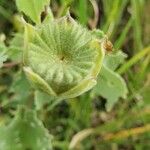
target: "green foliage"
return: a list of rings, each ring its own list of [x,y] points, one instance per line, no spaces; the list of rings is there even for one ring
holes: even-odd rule
[[[38,24],[41,22],[40,13],[41,15],[42,11],[44,11],[44,6],[49,5],[50,0],[38,0],[38,2],[35,0],[16,0],[16,3],[19,10],[23,12],[33,20],[31,21],[33,21]]]
[[[123,13],[124,9],[127,4],[129,0],[122,0],[124,1],[118,0],[111,1],[109,0],[103,0],[103,2],[105,9],[103,10],[107,11],[105,13],[106,17],[105,17],[106,19],[105,24],[103,26],[103,30],[108,33],[108,36],[109,34],[112,38],[113,36],[114,31],[118,28],[117,27]]]
[[[0,135],[0,148],[4,150],[24,150],[28,149],[37,150],[42,150],[40,149],[46,150],[51,149],[50,137],[47,130],[44,127],[41,121],[37,118],[35,113],[34,111],[23,108],[20,108],[17,113],[15,117],[10,124],[5,127],[1,127],[0,130],[1,134]]]
[[[28,82],[25,77],[24,73],[22,72],[18,72],[14,77],[14,81],[11,87],[10,88],[10,92],[13,93],[14,93],[13,100],[14,101],[16,101],[21,104],[26,104],[29,100],[29,98],[31,94],[31,88]]]
[[[124,100],[127,96],[128,91],[127,88],[126,84],[123,78],[118,74],[114,71],[125,61],[126,55],[122,52],[120,51],[116,52],[117,53],[107,55],[104,60],[104,64],[102,68],[101,74],[99,75],[98,82],[95,88],[94,89],[92,94],[99,96],[99,95],[106,99],[107,99],[107,106],[106,104],[107,110],[111,110],[114,105],[115,105],[119,98],[124,98]]]
[[[78,18],[80,22],[84,25],[86,25],[88,21],[88,1],[84,0],[79,0],[77,5],[78,13]]]
[[[125,57],[126,59],[127,55],[121,51],[117,51],[117,52],[110,54],[107,55],[104,60],[104,65],[108,67],[110,69],[114,71],[121,65],[125,62]]]
[[[18,34],[14,34],[12,40],[11,39],[10,45],[8,49],[8,54],[10,59],[16,62],[21,62],[22,60],[22,55],[24,43],[23,45],[24,41],[23,40],[23,34],[21,33],[16,33]]]
[[[44,106],[50,104],[53,100],[57,100],[55,98],[43,92],[37,91],[35,91],[35,104],[36,110],[40,110],[43,109]]]
[[[132,7],[133,7],[132,11],[133,19],[133,23],[135,28],[134,29],[134,40],[135,38],[134,43],[135,41],[134,46],[134,48],[139,50],[142,49],[143,45],[142,47],[142,38],[141,40],[142,36],[142,30],[141,26],[142,22],[140,15],[141,17],[143,10],[143,2],[145,1],[141,0],[131,0]]]
[[[101,72],[100,76],[99,74],[98,82],[96,86],[93,91],[94,95],[99,96],[99,95],[105,98],[106,100],[107,98],[107,106],[106,104],[107,110],[111,110],[114,105],[118,100],[121,97],[125,99],[127,96],[127,89],[125,81],[122,79],[120,75],[114,72],[104,65],[103,66]]]
[[[3,43],[0,43],[0,69],[3,65],[3,61],[4,63],[7,59],[6,51],[7,49]]]
[[[149,26],[150,0],[64,0],[51,0],[51,6],[49,0],[16,0],[16,5],[14,0],[0,0],[0,150],[15,150],[40,149],[50,150],[52,145],[54,150],[65,150],[69,149],[69,144],[73,149],[84,150],[133,149],[146,150],[150,149],[149,141],[150,105],[149,101],[150,97],[150,46],[149,39],[150,30]],[[59,52],[63,55],[65,51],[72,53],[79,46],[80,51],[74,54],[84,58],[80,59],[68,64],[72,69],[70,74],[64,73],[62,78],[60,66],[57,60]],[[113,43],[114,47],[111,53],[109,46],[109,39]],[[110,52],[105,52],[105,58],[103,59],[103,51],[104,46]],[[18,105],[25,105],[18,113],[17,109]],[[53,141],[49,140],[49,133],[53,135]],[[77,83],[72,84],[71,80],[75,81],[80,78]],[[64,65],[64,70],[71,71],[65,68],[68,65]],[[80,55],[87,50],[86,55]],[[94,67],[89,67],[92,62]],[[52,57],[52,52],[57,52],[55,53]],[[41,138],[40,142],[36,141]]]

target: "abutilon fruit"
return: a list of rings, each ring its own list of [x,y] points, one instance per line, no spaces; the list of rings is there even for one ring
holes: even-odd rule
[[[104,56],[104,49],[103,42],[101,41],[88,30],[77,23],[72,19],[70,15],[68,15],[62,18],[53,20],[48,23],[42,24],[34,27],[26,23],[25,28],[24,40],[25,42],[23,58],[24,66],[24,70],[28,78],[34,87],[39,90],[43,91],[54,97],[62,99],[71,98],[78,96],[83,93],[89,90],[96,84],[96,80],[97,76],[101,69],[102,63]]]

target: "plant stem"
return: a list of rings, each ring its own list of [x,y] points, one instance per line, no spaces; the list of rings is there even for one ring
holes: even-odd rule
[[[63,101],[65,99],[58,99],[54,100],[54,101],[48,108],[49,111],[53,110],[54,106],[55,107]]]

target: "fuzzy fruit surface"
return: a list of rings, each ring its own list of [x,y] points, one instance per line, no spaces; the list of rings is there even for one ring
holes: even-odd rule
[[[101,47],[100,43],[96,40],[89,31],[78,24],[71,18],[64,17],[60,19],[52,21],[48,24],[42,24],[37,27],[27,31],[26,36],[27,38],[25,54],[25,66],[27,66],[45,82],[51,89],[56,95],[59,95],[70,90],[79,84],[84,80],[89,79],[95,79],[97,74],[93,75],[92,74],[95,68],[97,62],[102,61],[103,57],[102,51],[100,56]],[[99,72],[101,64],[97,68],[97,72]],[[99,56],[99,61],[97,60]],[[95,43],[94,42],[95,39]]]

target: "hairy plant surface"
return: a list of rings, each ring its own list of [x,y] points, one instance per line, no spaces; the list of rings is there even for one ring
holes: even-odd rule
[[[149,150],[150,148],[150,93],[150,52],[149,33],[150,29],[149,8],[150,0],[46,0],[0,0],[0,150],[101,150]]]
[[[102,62],[104,57],[104,53],[103,42],[93,36],[89,31],[78,24],[69,16],[67,16],[60,19],[52,21],[47,24],[40,25],[35,28],[27,24],[25,28],[25,40],[24,61],[24,65],[25,65],[24,69],[28,77],[34,85],[36,87],[44,91],[53,96],[57,96],[63,98],[71,98],[77,96],[90,89],[96,84],[96,79],[102,65]]]

